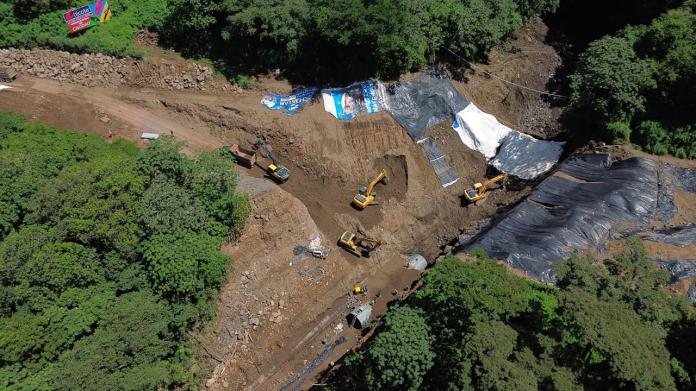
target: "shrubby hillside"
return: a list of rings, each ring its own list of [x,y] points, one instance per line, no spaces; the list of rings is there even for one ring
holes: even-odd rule
[[[23,117],[0,111],[0,390],[150,390],[194,382],[188,330],[213,315],[218,290],[232,261],[219,251],[222,243],[231,232],[241,230],[250,211],[248,197],[236,192],[236,175],[231,159],[215,151],[202,153],[191,159],[179,153],[181,146],[166,136],[142,151],[122,140],[107,144],[97,136],[56,129],[42,124],[27,124]]]
[[[599,130],[599,135],[612,142],[632,141],[650,153],[675,155],[680,158],[696,159],[696,63],[696,3],[692,0],[681,6],[666,11],[645,24],[627,25],[615,34],[593,41],[580,56],[577,70],[570,78],[572,97],[571,103],[589,120],[587,126]],[[680,2],[663,2],[667,4]]]

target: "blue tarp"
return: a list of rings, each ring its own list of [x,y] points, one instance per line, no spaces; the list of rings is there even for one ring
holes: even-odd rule
[[[285,110],[289,116],[294,114],[303,108],[306,102],[310,101],[319,89],[315,87],[307,88],[295,90],[289,95],[265,94],[261,100],[262,104],[270,109],[281,110]]]

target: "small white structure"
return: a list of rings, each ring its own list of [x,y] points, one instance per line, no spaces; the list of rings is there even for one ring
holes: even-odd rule
[[[408,263],[408,269],[412,269],[422,271],[426,269],[428,265],[428,263],[426,259],[422,256],[418,254],[417,254],[410,257]]]
[[[363,304],[353,309],[348,315],[347,318],[348,324],[359,329],[364,327],[369,321],[372,309],[372,306],[368,304]]]
[[[152,133],[144,132],[143,134],[142,132],[141,138],[145,140],[155,140],[159,138],[161,134],[157,133]]]
[[[5,85],[1,84],[0,85],[0,91],[7,89],[12,89],[12,87],[10,86]]]

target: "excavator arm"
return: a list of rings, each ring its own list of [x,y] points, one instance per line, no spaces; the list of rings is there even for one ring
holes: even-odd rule
[[[479,190],[479,195],[483,195],[490,187],[498,183],[499,182],[505,182],[507,179],[508,175],[506,174],[502,174],[484,182],[482,186]]]
[[[386,169],[382,169],[380,173],[378,175],[369,185],[367,190],[366,195],[370,195],[374,189],[375,186],[387,176],[387,172]]]

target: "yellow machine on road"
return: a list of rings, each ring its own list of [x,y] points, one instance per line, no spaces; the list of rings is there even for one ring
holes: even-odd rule
[[[265,168],[267,175],[278,183],[281,184],[285,182],[289,179],[290,175],[290,171],[285,167],[278,163],[276,156],[272,152],[266,143],[265,139],[261,139],[256,143],[256,147],[262,150],[265,156],[273,162]]]
[[[378,175],[367,187],[363,186],[359,189],[359,193],[355,196],[352,202],[356,207],[360,209],[364,209],[368,206],[374,202],[374,196],[373,192],[374,188],[380,181],[384,181],[387,177],[387,173],[386,169],[382,169]]]
[[[345,231],[339,239],[338,243],[339,245],[355,255],[369,257],[371,253],[382,245],[381,241],[367,237],[363,235],[357,235],[349,231]]]
[[[487,191],[493,188],[494,185],[501,182],[504,184],[508,178],[508,174],[501,174],[491,179],[487,180],[482,183],[475,183],[473,188],[467,189],[465,192],[465,197],[469,202],[474,203],[483,199],[487,196]]]

